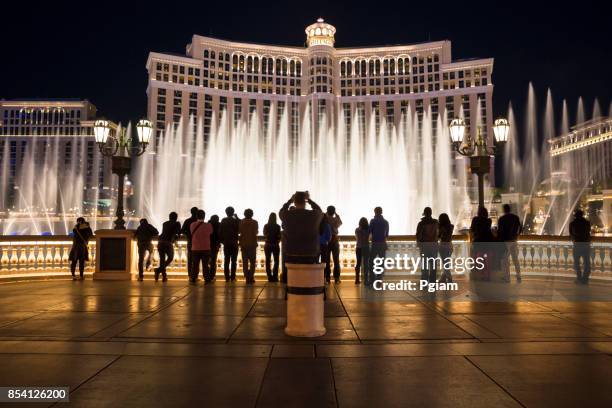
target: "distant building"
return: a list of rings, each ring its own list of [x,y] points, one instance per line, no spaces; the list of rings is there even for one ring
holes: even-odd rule
[[[491,139],[493,86],[492,82],[493,58],[453,61],[451,57],[451,42],[447,40],[408,45],[344,48],[335,48],[336,28],[320,19],[306,28],[306,47],[298,47],[243,43],[194,35],[184,55],[150,52],[146,66],[148,71],[148,116],[158,131],[191,117],[203,123],[205,139],[224,111],[228,115],[230,127],[256,114],[266,130],[271,125],[273,135],[286,109],[292,136],[297,139],[306,112],[311,112],[313,129],[320,125],[322,114],[326,113],[327,121],[344,120],[347,133],[357,116],[363,129],[372,122],[377,130],[383,120],[389,125],[399,126],[408,111],[420,120],[429,110],[434,120],[445,110],[449,120],[463,112],[467,126],[475,125],[477,120],[484,125],[483,132]],[[471,126],[472,137],[476,135],[476,126]]]
[[[93,125],[96,115],[96,107],[87,100],[0,100],[0,210],[12,209],[19,210],[29,207],[34,211],[46,211],[51,208],[55,213],[60,208],[91,208],[98,206],[98,200],[110,198],[111,171],[109,162],[103,159],[93,137]],[[56,181],[51,183],[45,177],[52,175]]]
[[[567,134],[555,138],[550,141],[551,164],[553,173],[563,172],[568,177],[576,181],[578,185],[585,187],[594,183],[604,188],[612,188],[612,118],[601,117],[577,125]]]

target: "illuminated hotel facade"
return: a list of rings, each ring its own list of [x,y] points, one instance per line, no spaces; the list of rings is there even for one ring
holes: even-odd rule
[[[421,120],[429,111],[434,120],[445,111],[448,119],[463,115],[472,135],[476,136],[476,122],[482,124],[482,130],[491,141],[493,83],[491,79],[493,68],[493,58],[453,61],[451,57],[451,42],[447,40],[408,45],[354,48],[335,48],[336,28],[320,19],[306,28],[307,47],[293,47],[242,43],[194,35],[184,55],[150,52],[146,66],[148,73],[148,116],[159,132],[169,126],[193,118],[203,124],[205,139],[224,111],[233,125],[256,114],[263,126],[268,126],[271,120],[279,120],[286,108],[293,137],[297,137],[307,111],[311,113],[313,127],[320,123],[319,119],[324,112],[331,126],[336,125],[333,121],[344,120],[348,128],[357,115],[364,124],[375,123],[377,128],[383,122],[397,127],[408,113]]]
[[[93,126],[97,111],[96,107],[89,101],[75,99],[37,100],[0,100],[0,211],[12,208],[30,206],[29,198],[22,202],[28,195],[25,191],[34,183],[41,189],[51,187],[45,184],[45,177],[50,171],[57,172],[58,186],[64,177],[72,177],[72,180],[79,180],[78,185],[70,184],[63,188],[68,189],[83,189],[82,193],[78,193],[79,200],[70,204],[77,206],[96,206],[95,200],[106,197],[110,198],[111,173],[110,164],[103,159],[95,142],[93,132]],[[40,195],[38,191],[30,191],[33,202]],[[45,205],[57,208],[58,204],[55,199]],[[56,198],[60,200],[59,194],[53,194]],[[66,197],[70,192],[63,191]]]
[[[581,185],[592,182],[599,183],[604,188],[612,189],[612,118],[597,118],[577,125],[567,134],[555,138],[550,141],[550,150],[552,170],[556,172],[564,172]]]

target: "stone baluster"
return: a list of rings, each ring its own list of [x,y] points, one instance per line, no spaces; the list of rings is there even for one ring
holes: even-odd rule
[[[549,261],[549,270],[550,274],[556,274],[559,269],[558,247],[553,243],[549,243],[548,245],[548,249],[550,254]]]
[[[609,277],[612,275],[612,245],[607,245],[603,247],[604,254],[602,264],[603,274]]]
[[[28,256],[27,261],[27,269],[30,273],[36,270],[36,249],[35,245],[27,245]]]
[[[41,241],[38,246],[38,250],[36,260],[36,269],[40,271],[44,270],[45,265],[44,264],[45,257],[44,256],[44,245]]]
[[[574,248],[568,245],[567,250],[567,255],[565,267],[565,272],[570,273],[574,272]]]
[[[8,250],[7,246],[0,246],[1,250],[2,250],[0,258],[0,269],[8,270],[9,268],[9,258],[8,254],[9,250]]]

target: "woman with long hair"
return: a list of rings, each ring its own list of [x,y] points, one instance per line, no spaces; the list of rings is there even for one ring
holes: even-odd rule
[[[359,221],[358,226],[355,231],[356,243],[356,255],[355,278],[355,284],[359,284],[361,280],[359,276],[363,276],[363,279],[366,286],[371,284],[369,275],[370,249],[369,239],[370,233],[368,220],[363,216]]]
[[[273,211],[269,216],[268,222],[263,229],[263,233],[265,240],[264,246],[266,274],[269,282],[278,282],[279,261],[281,234],[281,230],[280,226],[277,222],[277,215]],[[271,265],[272,257],[274,261],[272,268]]]

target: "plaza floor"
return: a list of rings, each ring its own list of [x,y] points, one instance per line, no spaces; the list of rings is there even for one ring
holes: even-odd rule
[[[612,284],[592,282],[588,287],[570,282],[526,279],[522,283],[479,285],[462,282],[457,293],[374,292],[347,281],[328,287],[325,311],[327,335],[314,340],[296,339],[284,335],[285,313],[284,289],[280,285],[259,282],[249,287],[243,283],[189,286],[186,282],[115,282],[54,280],[0,284],[0,386],[70,386],[70,406],[95,407],[279,407],[409,407],[611,407],[612,399]]]

